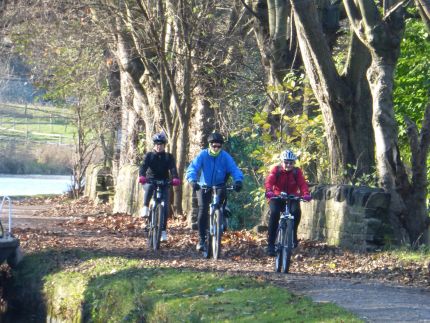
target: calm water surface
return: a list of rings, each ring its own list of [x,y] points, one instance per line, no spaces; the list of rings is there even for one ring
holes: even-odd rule
[[[14,175],[0,174],[0,196],[26,195],[49,194],[61,194],[69,190],[71,183],[71,176],[45,175]]]

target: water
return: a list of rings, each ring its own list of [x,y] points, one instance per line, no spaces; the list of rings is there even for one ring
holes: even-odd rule
[[[71,183],[71,176],[45,175],[14,175],[0,174],[0,197],[5,195],[10,196],[18,195],[23,196],[43,194],[61,194],[69,190]]]

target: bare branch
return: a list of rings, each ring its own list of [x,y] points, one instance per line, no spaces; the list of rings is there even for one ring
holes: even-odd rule
[[[358,6],[361,13],[362,19],[363,22],[368,29],[372,29],[381,23],[381,17],[379,13],[378,9],[374,1],[364,0],[358,0]]]
[[[403,6],[407,6],[409,4],[410,0],[404,0],[402,1],[401,1],[388,10],[385,14],[383,18],[384,22],[385,21],[394,13],[400,8]]]
[[[251,7],[246,4],[244,0],[240,0],[245,8],[257,19],[260,19],[258,15],[253,11]]]

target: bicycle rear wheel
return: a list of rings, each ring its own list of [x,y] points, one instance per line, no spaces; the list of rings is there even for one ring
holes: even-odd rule
[[[164,216],[164,208],[162,204],[157,204],[157,205],[154,211],[155,216],[155,220],[153,228],[154,228],[153,235],[153,247],[154,251],[159,249],[161,236],[161,229],[162,223]]]
[[[275,245],[275,250],[276,254],[275,259],[275,271],[277,272],[281,272],[283,259],[283,251],[282,253],[283,248],[284,232],[284,227],[283,229],[281,225],[280,226],[277,231],[277,233]]]
[[[284,244],[283,251],[282,272],[284,273],[288,273],[290,268],[292,252],[293,250],[293,243],[294,231],[293,233],[294,224],[292,220],[288,220],[287,222],[286,235],[286,243]]]
[[[213,219],[212,242],[212,254],[214,259],[216,260],[219,258],[221,251],[221,246],[222,228],[221,230],[223,218],[221,217],[223,216],[222,212],[218,209],[216,209],[214,213]]]

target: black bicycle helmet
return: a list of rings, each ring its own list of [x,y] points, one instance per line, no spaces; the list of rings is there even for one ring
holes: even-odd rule
[[[167,139],[164,133],[162,132],[160,133],[158,133],[154,135],[152,139],[153,139],[153,143],[156,144],[160,144],[158,143],[165,144],[167,143]]]
[[[222,135],[218,133],[214,132],[215,133],[211,133],[208,137],[208,142],[211,143],[218,143],[222,144],[224,143],[224,139]]]

